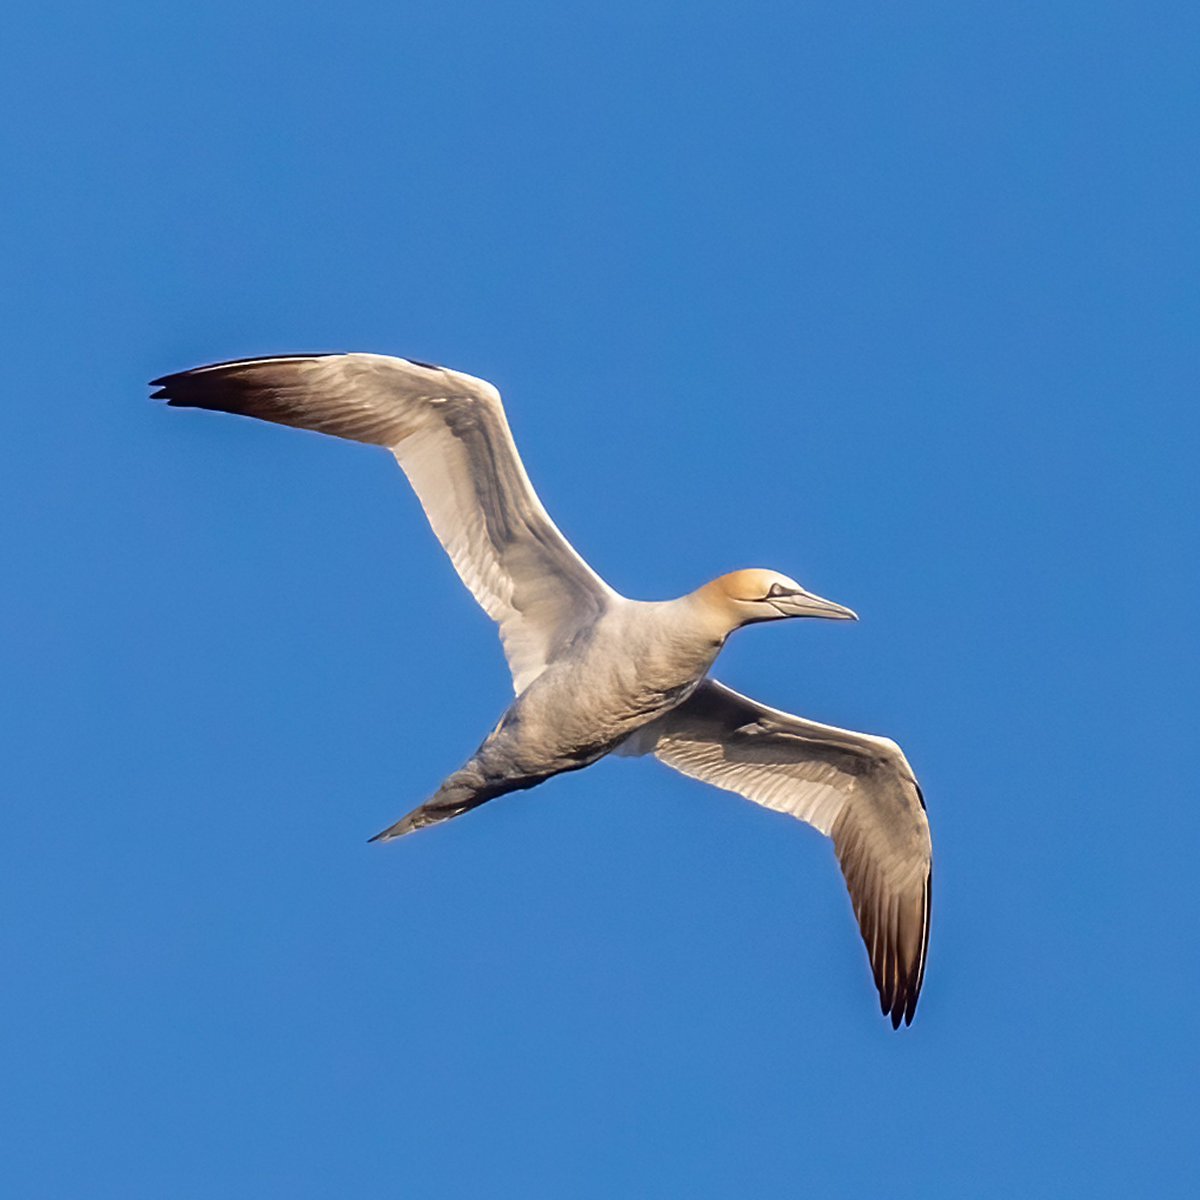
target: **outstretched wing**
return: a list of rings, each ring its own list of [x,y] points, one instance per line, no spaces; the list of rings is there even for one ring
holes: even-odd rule
[[[911,1022],[923,982],[929,933],[931,898],[931,838],[923,800],[913,773],[898,746],[889,740],[822,725],[762,706],[717,682],[706,679],[689,699],[640,731],[626,748],[633,753],[652,753],[681,773],[738,793],[762,805],[800,818],[832,838],[868,953],[884,1013],[890,1015],[894,1027]]]
[[[489,383],[455,371],[388,356],[360,353],[266,358],[214,364],[156,379],[154,396],[176,406],[225,411],[390,448],[414,488],[433,529],[468,589],[498,625],[517,693],[521,692],[580,630],[596,620],[614,594],[571,547],[550,518],[533,489],[518,454],[497,390]]]

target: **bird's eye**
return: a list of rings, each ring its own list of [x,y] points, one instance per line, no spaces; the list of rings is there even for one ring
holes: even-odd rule
[[[770,588],[765,598],[766,599],[790,594],[790,590],[778,583],[773,583]]]

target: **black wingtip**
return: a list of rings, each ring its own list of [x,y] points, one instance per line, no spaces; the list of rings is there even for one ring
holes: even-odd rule
[[[154,390],[150,393],[150,399],[165,401],[169,404],[173,404],[178,396],[180,386],[193,372],[185,371],[165,375],[150,381],[148,386]]]
[[[207,363],[182,371],[170,373],[150,381],[147,386],[161,390],[152,394],[151,399],[170,399],[169,394],[172,388],[191,381],[197,376],[212,372],[224,372],[243,367],[252,367],[290,361],[304,361],[343,356],[343,351],[318,351],[313,352],[275,354]]]
[[[915,981],[910,984],[910,989],[908,994],[907,1003],[904,1007],[904,1021],[906,1026],[911,1025],[915,1012],[919,995],[919,982]]]

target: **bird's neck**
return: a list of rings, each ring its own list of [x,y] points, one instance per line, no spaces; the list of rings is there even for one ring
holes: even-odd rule
[[[713,580],[681,599],[690,618],[707,634],[722,642],[743,623],[743,618],[722,587],[720,580]]]

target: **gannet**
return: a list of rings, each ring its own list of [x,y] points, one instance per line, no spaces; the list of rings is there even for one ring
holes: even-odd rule
[[[812,594],[786,575],[766,569],[735,570],[678,599],[652,603],[628,599],[611,589],[572,548],[543,508],[521,463],[497,389],[485,381],[444,367],[371,353],[268,357],[216,363],[153,380],[154,397],[174,406],[229,412],[385,447],[397,458],[462,581],[498,627],[517,696],[467,763],[449,775],[431,798],[370,840],[388,841],[461,815],[490,800],[584,767],[611,753],[654,756],[676,770],[808,823],[833,840],[885,1013],[895,1028],[912,1020],[923,981],[931,909],[931,840],[924,802],[912,769],[894,741],[821,724],[767,707],[707,677],[729,634],[746,625],[790,618],[857,619],[850,609]]]

